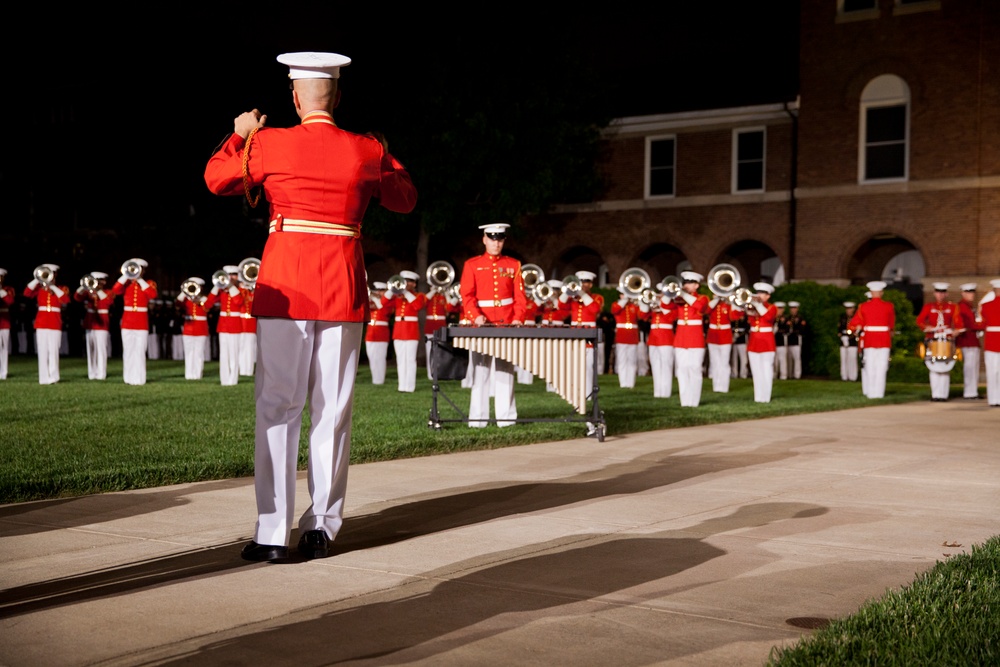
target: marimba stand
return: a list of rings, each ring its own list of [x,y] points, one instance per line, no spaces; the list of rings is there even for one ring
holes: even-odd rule
[[[439,431],[443,423],[469,423],[469,416],[441,390],[440,376],[443,369],[449,369],[450,379],[461,379],[453,375],[456,364],[447,362],[466,350],[503,359],[552,384],[558,393],[575,408],[573,415],[550,418],[516,418],[515,423],[543,422],[588,423],[594,427],[588,434],[603,443],[606,432],[606,423],[598,401],[598,370],[597,345],[602,339],[602,331],[598,328],[564,327],[482,327],[448,326],[437,330],[432,339],[431,357],[426,362],[431,365],[432,385],[432,403],[428,426]],[[588,343],[593,345],[593,388],[589,395],[585,393],[586,347]],[[442,418],[439,408],[439,395],[462,417],[449,419]],[[589,413],[585,404],[591,402]],[[495,418],[491,418],[489,423],[496,424]]]

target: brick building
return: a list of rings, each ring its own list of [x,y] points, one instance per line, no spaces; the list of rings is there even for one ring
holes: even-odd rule
[[[746,283],[761,279],[814,281],[845,286],[883,277],[918,295],[934,281],[985,283],[1000,275],[1000,2],[989,0],[809,0],[800,6],[799,96],[767,105],[616,119],[604,134],[606,190],[600,201],[564,207],[530,221],[538,244],[528,258],[556,278],[581,269],[596,271],[604,283],[614,284],[625,269],[638,265],[657,280],[689,267],[704,273],[721,261],[738,266]]]

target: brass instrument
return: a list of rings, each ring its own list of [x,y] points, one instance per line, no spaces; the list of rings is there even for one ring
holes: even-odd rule
[[[228,273],[223,268],[213,272],[212,279],[213,286],[220,291],[227,290],[231,285],[231,279]]]
[[[201,285],[190,279],[183,282],[180,287],[181,292],[188,298],[192,300],[197,300],[201,294]]]
[[[90,274],[85,274],[80,280],[80,286],[89,292],[94,293],[98,289],[99,283],[97,278]]]
[[[241,281],[251,289],[255,287],[260,266],[260,259],[253,257],[248,257],[241,261],[238,266],[238,271]]]
[[[544,302],[553,298],[554,294],[554,288],[546,282],[541,282],[534,286],[531,293],[534,299]]]
[[[670,275],[663,279],[660,284],[662,290],[662,298],[665,300],[673,300],[680,296],[682,291],[680,278],[674,275]]]
[[[640,301],[651,309],[659,308],[664,295],[648,287],[643,289],[639,297]]]
[[[458,283],[454,283],[446,289],[445,293],[447,298],[448,298],[452,301],[461,303],[461,299],[460,286]]]
[[[740,309],[744,310],[754,302],[756,298],[754,293],[747,288],[740,288],[736,290],[728,297],[732,305]]]
[[[433,291],[444,292],[451,286],[455,279],[456,272],[453,266],[449,262],[442,260],[434,262],[428,266],[426,273],[426,278]]]
[[[523,264],[521,270],[521,276],[526,291],[529,296],[533,296],[536,288],[541,284],[545,283],[545,275],[541,267],[535,264]]]
[[[561,292],[571,298],[579,297],[583,293],[582,282],[576,274],[572,274],[565,277],[562,282]]]
[[[135,259],[129,259],[124,262],[121,267],[121,273],[125,276],[127,280],[136,280],[142,275],[143,269],[142,265]]]
[[[396,274],[388,279],[387,284],[388,287],[387,292],[400,295],[406,290],[406,280],[401,274]]]
[[[707,280],[707,285],[712,293],[721,298],[728,299],[739,289],[742,282],[741,276],[737,268],[731,264],[721,263],[712,268],[709,273]]]
[[[644,291],[652,286],[651,279],[648,273],[642,269],[635,266],[624,271],[620,277],[618,285],[619,291],[623,293],[628,299],[639,299]]]
[[[42,287],[47,288],[49,287],[54,279],[54,272],[47,266],[43,264],[34,269],[33,274],[34,279],[40,283]]]

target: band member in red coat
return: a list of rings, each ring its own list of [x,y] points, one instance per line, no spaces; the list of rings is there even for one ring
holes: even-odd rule
[[[302,124],[291,128],[265,128],[266,117],[254,109],[235,118],[233,134],[210,160],[205,173],[206,184],[215,194],[247,196],[253,204],[261,191],[270,207],[270,230],[256,281],[253,313],[257,320],[255,477],[258,517],[254,538],[244,549],[241,557],[255,562],[285,558],[292,528],[302,413],[308,403],[310,414],[308,487],[311,503],[299,520],[299,553],[306,558],[325,557],[342,524],[350,453],[353,395],[364,325],[370,314],[360,228],[366,210],[373,197],[390,212],[409,213],[416,204],[416,190],[405,167],[389,154],[384,138],[353,134],[337,127],[332,115],[340,100],[339,74],[351,60],[339,54],[308,52],[279,55],[278,60],[290,68],[293,104]]]
[[[733,341],[732,322],[739,320],[739,313],[733,309],[729,300],[716,296],[709,303],[709,312],[708,317],[709,323],[706,339],[709,361],[709,375],[712,380],[713,392],[725,393],[729,391],[731,372],[731,356]]]
[[[229,276],[230,281],[228,286],[213,285],[211,293],[219,305],[219,316],[216,328],[219,344],[219,362],[220,384],[224,386],[233,386],[238,383],[240,342],[243,331],[243,295],[238,286],[239,269],[237,265],[227,265],[222,268]]]
[[[892,335],[895,325],[895,310],[893,304],[882,299],[882,295],[887,285],[884,281],[872,281],[866,284],[871,297],[859,305],[849,325],[859,338],[859,354],[863,360],[861,369],[863,394],[868,398],[875,399],[884,397],[890,355]]]
[[[509,225],[504,222],[479,226],[483,231],[484,254],[471,258],[464,263],[460,281],[460,288],[464,320],[478,327],[489,325],[521,326],[524,319],[526,300],[520,261],[502,254]],[[470,427],[486,427],[489,422],[491,367],[494,381],[494,410],[497,426],[502,427],[514,424],[517,416],[514,388],[515,383],[514,366],[510,361],[470,351],[470,362],[473,376],[468,421]]]
[[[176,298],[184,313],[183,317],[182,338],[185,366],[185,379],[192,380],[200,380],[203,376],[205,357],[206,343],[209,333],[207,311],[213,305],[214,295],[210,295],[212,302],[206,295],[189,296],[183,288]],[[205,285],[205,281],[198,277],[190,277],[185,282],[193,285],[197,285],[199,289]]]
[[[958,304],[962,320],[962,326],[964,330],[955,337],[955,343],[962,356],[963,384],[963,399],[977,399],[981,398],[978,391],[981,356],[980,340],[978,335],[975,309],[977,283],[965,283],[960,286],[962,299]]]
[[[620,299],[612,304],[610,311],[616,320],[615,335],[615,369],[618,375],[620,387],[625,388],[634,388],[637,371],[639,338],[639,321],[649,319],[649,305],[629,298],[619,286]]]
[[[419,313],[427,307],[427,295],[416,291],[419,274],[406,270],[399,274],[405,281],[405,287],[396,291],[391,284],[386,294],[391,300],[391,309],[394,314],[394,322],[392,336],[397,368],[398,391],[410,393],[415,392],[418,342],[422,339],[419,321]]]
[[[947,300],[947,294],[950,284],[945,282],[937,282],[933,284],[935,299],[933,303],[925,303],[916,318],[916,323],[925,333],[925,345],[929,346],[936,341],[947,341],[954,345],[955,337],[965,328],[958,304]],[[937,361],[927,362],[929,373],[929,381],[932,401],[947,401],[949,396],[951,363]]]
[[[56,284],[59,266],[54,264],[43,264],[51,273],[49,280],[43,284],[37,277],[29,282],[23,293],[25,297],[35,299],[37,303],[37,311],[34,324],[39,373],[39,384],[45,385],[57,383],[60,379],[59,356],[62,337],[62,307],[69,303],[70,295],[67,287]]]
[[[703,319],[709,313],[709,299],[697,292],[703,278],[702,274],[691,271],[684,271],[680,274],[682,291],[675,300],[677,313],[674,344],[675,366],[681,407],[697,407],[700,403],[703,378],[703,367],[706,348]]]
[[[654,397],[670,398],[672,394],[674,367],[674,324],[677,314],[676,306],[671,301],[662,301],[653,307],[650,316],[650,332],[648,341],[650,368],[653,379],[653,393]],[[661,282],[655,288],[662,293],[665,287]]]
[[[983,340],[983,348],[987,390],[987,402],[992,407],[1000,407],[1000,279],[995,279],[990,282],[993,291],[984,297],[979,306],[979,326],[984,333]]]
[[[384,385],[386,375],[388,346],[391,339],[390,317],[392,316],[392,301],[385,298],[386,282],[372,282],[372,288],[370,292],[370,318],[365,333],[365,348],[373,385]]]
[[[240,280],[238,284],[243,301],[241,317],[241,333],[239,339],[239,349],[238,372],[239,376],[253,377],[255,372],[256,352],[256,319],[252,313],[254,290],[252,285],[247,284]]]
[[[0,380],[7,379],[10,344],[10,332],[11,326],[10,311],[10,307],[14,302],[14,291],[6,283],[7,269],[0,268]]]
[[[754,386],[754,401],[760,403],[769,403],[771,399],[775,367],[775,323],[778,316],[777,308],[768,301],[774,290],[774,286],[764,282],[758,282],[753,285],[756,295],[747,308],[747,317],[749,329],[747,347],[749,364]]]
[[[109,311],[114,299],[114,294],[105,290],[107,273],[94,271],[90,274],[94,283],[94,290],[81,285],[74,294],[74,299],[84,305],[85,311],[83,322],[88,369],[88,378],[92,380],[105,380],[107,375],[107,362],[110,345],[110,336],[109,332],[110,316]]]
[[[157,295],[156,282],[148,281],[142,276],[148,266],[145,260],[137,258],[125,262],[137,264],[141,269],[137,276],[125,273],[124,265],[122,275],[115,283],[112,290],[115,295],[123,295],[124,307],[120,326],[123,345],[123,379],[126,384],[143,386],[146,382],[146,360],[149,331],[148,311],[150,303]]]
[[[432,366],[430,362],[432,351],[432,340],[435,333],[441,328],[447,326],[448,314],[460,312],[458,299],[447,295],[447,286],[441,287],[433,287],[425,294],[426,300],[423,334],[425,342],[425,350],[426,368],[428,379],[432,379]]]

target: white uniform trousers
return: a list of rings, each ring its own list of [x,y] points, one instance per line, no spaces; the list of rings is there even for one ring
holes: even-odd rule
[[[770,403],[774,377],[774,360],[775,352],[768,352],[748,352],[748,359],[754,387],[754,401],[760,403]]]
[[[674,354],[675,370],[678,382],[678,390],[681,407],[697,407],[700,401],[703,379],[703,366],[705,354],[705,348],[688,348],[674,347]]]
[[[631,344],[615,343],[615,369],[618,375],[620,388],[634,388],[637,371],[638,359],[637,361],[638,348],[638,344]]]
[[[144,385],[146,381],[146,360],[148,337],[148,330],[122,329],[121,334],[123,346],[123,377],[125,384],[134,385]]]
[[[469,356],[469,363],[473,378],[470,401],[469,416],[469,427],[480,428],[488,425],[490,413],[490,385],[494,386],[494,410],[498,427],[511,426],[517,417],[516,402],[514,395],[515,376],[513,364],[505,360],[470,351]]]
[[[840,361],[841,379],[844,381],[856,381],[858,378],[858,348],[855,346],[842,346],[840,349]]]
[[[863,394],[872,399],[883,398],[885,394],[886,379],[890,355],[890,348],[876,348],[866,347],[863,353],[864,357],[862,371]]]
[[[653,380],[653,397],[671,398],[672,393],[673,381],[674,349],[673,345],[648,345],[651,373]]]
[[[1000,352],[984,351],[984,358],[987,392],[987,401],[990,406],[1000,406]]]
[[[518,366],[515,366],[516,380],[518,384],[529,385],[533,383],[534,376],[531,372],[524,369]]]
[[[333,540],[342,526],[351,442],[353,394],[364,324],[258,318],[257,323],[258,349],[255,379],[256,422],[255,433],[255,491],[258,513],[254,539],[259,544],[288,546],[295,507],[297,463],[303,411],[308,403],[310,422],[308,437],[308,490],[311,503],[299,519],[298,531],[322,530]]]
[[[147,344],[148,347],[147,352],[148,359],[155,360],[160,359],[160,338],[161,334],[155,333],[149,333]],[[163,335],[169,335],[168,333]]]
[[[712,380],[713,392],[724,393],[728,393],[730,384],[731,365],[730,367],[731,344],[712,344],[707,344],[709,359],[709,375]]]
[[[202,379],[203,375],[205,356],[204,355],[205,347],[204,340],[207,336],[195,335],[183,335],[185,371],[185,379],[192,380],[198,380]]]
[[[417,354],[418,340],[394,340],[393,342],[396,359],[398,382],[398,391],[403,392],[411,393],[415,391],[415,383],[417,364]]]
[[[219,345],[219,362],[220,382],[222,386],[232,386],[238,384],[239,356],[239,341],[240,333],[218,333]]]
[[[648,346],[644,339],[641,339],[637,349],[637,374],[640,376],[645,376],[650,374],[650,363]]]
[[[962,353],[963,361],[963,384],[964,382],[963,395],[964,398],[978,398],[978,393],[980,362],[980,347],[976,346],[960,348]]]
[[[775,374],[778,379],[784,380],[788,378],[788,346],[777,346],[775,353]]]
[[[376,342],[365,342],[366,353],[372,378],[372,384],[377,385],[382,385],[385,381],[387,366],[388,341]]]
[[[109,346],[110,336],[109,331],[103,330],[92,329],[85,332],[85,338],[88,367],[88,379],[95,380],[102,380],[106,379],[107,373],[107,354]]]
[[[60,379],[59,361],[62,331],[51,329],[35,329],[35,344],[38,358],[39,384],[44,385],[57,383]]]
[[[733,344],[731,355],[731,377],[745,379],[749,377],[749,369],[746,343]]]
[[[597,353],[598,367],[597,371],[600,375],[605,373],[605,343],[603,340],[597,344]],[[589,364],[588,368],[592,367]],[[589,390],[588,393],[589,396]]]
[[[170,334],[171,352],[171,359],[175,361],[180,361],[184,360],[184,352],[185,348],[182,334]]]
[[[471,358],[471,351],[470,354],[467,365],[467,371],[465,376],[461,382],[461,387],[467,389],[471,389],[473,385],[474,375],[474,369],[472,357]]]
[[[425,347],[425,359],[426,371],[428,380],[433,380],[433,370],[431,362],[431,358],[433,343],[433,336],[431,335],[424,334],[425,342],[424,349]]]
[[[929,374],[929,383],[931,391],[931,398],[948,400],[950,388],[950,372],[938,372],[930,369]]]
[[[802,372],[801,345],[790,345],[787,347],[788,355],[787,361],[788,367],[788,373],[791,378],[796,379],[801,379]]]
[[[254,374],[254,370],[256,358],[256,334],[253,332],[244,332],[239,335],[239,351],[238,374],[244,376],[252,377]]]
[[[0,380],[6,379],[8,371],[8,362],[10,351],[10,331],[9,327],[4,329],[0,329]]]

